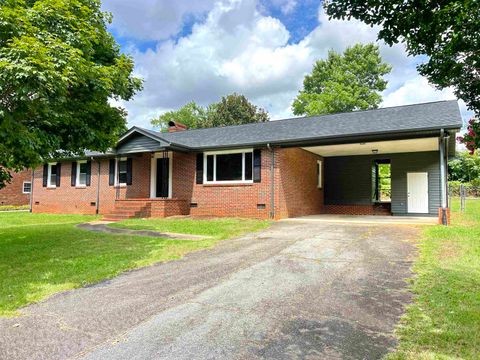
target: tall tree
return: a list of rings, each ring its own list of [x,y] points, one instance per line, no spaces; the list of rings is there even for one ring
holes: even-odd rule
[[[173,120],[187,125],[187,127],[192,129],[244,124],[268,121],[269,117],[266,111],[252,104],[245,96],[234,93],[224,97],[217,103],[213,103],[206,107],[200,106],[194,102],[189,103],[177,110],[167,112],[152,120],[151,121],[152,125],[160,127],[161,130],[166,130],[168,126],[168,122]]]
[[[328,52],[327,59],[316,61],[312,73],[306,76],[303,83],[303,88],[292,104],[293,114],[298,115],[308,115],[308,116],[377,108],[382,100],[380,93],[386,88],[387,82],[383,77],[391,71],[391,66],[383,62],[380,55],[378,46],[371,44],[357,44],[346,49],[342,55],[332,50]]]
[[[107,30],[107,25],[111,20],[111,16],[101,11],[99,0],[3,0],[0,9],[0,189],[10,177],[6,169],[19,170],[26,167],[35,167],[49,158],[61,155],[81,153],[86,150],[105,150],[114,144],[118,135],[126,128],[126,111],[111,105],[110,99],[129,99],[142,87],[142,81],[132,75],[134,64],[129,56],[122,54],[112,35]]]
[[[269,121],[268,113],[263,109],[259,108],[251,103],[244,95],[234,93],[222,98],[221,101],[211,106],[211,110],[208,117],[208,126],[213,127],[232,125],[237,125]]]
[[[480,157],[476,154],[469,154],[466,150],[461,152],[457,153],[455,158],[451,159],[448,164],[448,174],[449,180],[453,181],[470,182],[476,179],[480,179]]]
[[[208,109],[201,106],[192,101],[179,109],[166,112],[158,117],[151,120],[151,125],[158,127],[163,131],[168,129],[168,123],[171,121],[178,122],[182,123],[191,129],[206,127],[206,124],[208,116]]]
[[[339,19],[352,18],[358,19],[372,26],[377,25],[381,26],[378,37],[390,45],[401,42],[405,43],[409,55],[428,55],[427,61],[417,66],[420,74],[425,76],[439,88],[454,87],[456,96],[464,100],[470,109],[480,114],[480,6],[478,1],[474,0],[416,1],[394,0],[330,0],[325,3],[326,12],[331,17]]]

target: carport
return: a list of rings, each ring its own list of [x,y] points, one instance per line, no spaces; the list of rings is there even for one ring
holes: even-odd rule
[[[442,190],[446,185],[446,169],[447,153],[454,154],[456,144],[452,141],[447,142],[444,135],[437,131],[426,133],[418,133],[405,137],[400,134],[385,135],[381,138],[364,138],[349,142],[326,144],[302,148],[323,157],[322,168],[318,170],[323,172],[324,214],[347,215],[361,215],[427,217],[437,217],[442,206],[447,207],[442,202],[442,198],[446,203],[446,196]],[[450,144],[448,151],[443,151],[447,143]]]

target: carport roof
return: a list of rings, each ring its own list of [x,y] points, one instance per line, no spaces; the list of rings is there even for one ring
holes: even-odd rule
[[[434,131],[442,129],[448,130],[461,129],[462,121],[457,101],[452,100],[383,108],[379,109],[310,117],[294,118],[251,124],[202,129],[197,129],[166,133],[162,133],[135,127],[121,138],[120,142],[125,141],[130,134],[137,131],[163,142],[167,143],[172,147],[196,150],[265,145],[265,144],[278,145],[298,144],[328,139],[337,139],[364,136],[372,136],[384,134],[395,134]]]

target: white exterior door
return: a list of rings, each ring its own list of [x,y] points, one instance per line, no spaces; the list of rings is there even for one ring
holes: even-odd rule
[[[428,173],[424,172],[417,172],[415,173],[407,173],[407,180],[408,202],[408,213],[429,213],[428,198]]]

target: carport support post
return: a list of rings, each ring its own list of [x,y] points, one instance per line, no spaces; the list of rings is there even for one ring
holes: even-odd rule
[[[445,141],[445,134],[443,128],[440,133],[439,143],[440,165],[440,170],[441,204],[441,221],[443,225],[448,225],[447,216],[447,192],[446,169],[446,165],[445,146],[446,142]]]

